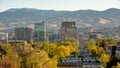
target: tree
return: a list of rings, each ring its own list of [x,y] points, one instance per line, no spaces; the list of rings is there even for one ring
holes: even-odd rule
[[[21,42],[23,43],[17,43],[17,44],[13,46],[15,50],[19,55],[20,56],[22,57],[23,56],[27,53],[28,53],[34,50],[32,47],[32,45],[26,42]]]
[[[58,61],[58,57],[56,56],[55,56],[51,59],[50,64],[50,68],[57,68]]]
[[[63,41],[61,45],[63,45],[67,47],[68,48],[69,48],[71,54],[75,55],[79,55],[80,53],[79,46],[79,42],[74,38],[67,38],[64,42]]]
[[[87,40],[86,44],[87,46],[91,46],[96,45],[96,41],[94,40]]]
[[[0,62],[0,68],[17,68],[15,63],[13,63],[13,61],[6,59],[1,59]]]
[[[29,53],[24,57],[25,62],[24,60],[25,64],[25,68],[49,68],[50,64],[49,63],[50,59],[48,57],[47,53],[45,51],[41,50],[42,51],[35,52],[37,51]]]
[[[106,66],[106,64],[110,61],[110,57],[105,53],[103,53],[100,58],[104,66],[105,68]]]
[[[87,40],[86,45],[87,43],[87,48],[90,53],[92,53],[92,56],[96,57],[100,56],[99,48],[100,47],[96,45],[96,41],[94,40]]]
[[[59,56],[57,57],[62,57],[69,56],[70,55],[70,51],[69,48],[65,47],[67,46],[62,45],[58,47],[54,50],[54,55]]]
[[[112,46],[116,45],[116,40],[107,38],[102,38],[97,41],[97,45],[104,48],[106,51],[108,47],[108,46],[112,45]]]
[[[3,59],[7,59],[14,62],[15,63],[17,68],[20,68],[21,64],[21,59],[13,47],[9,44],[3,44],[5,45],[0,45],[2,48],[6,53],[7,54],[2,55],[2,56]]]
[[[54,43],[49,43],[45,45],[44,44],[44,49],[49,55],[53,55],[53,53],[54,49],[58,46]]]
[[[116,56],[113,56],[109,59],[111,60],[107,63],[107,67],[105,68],[112,68],[110,67],[115,68],[119,67],[120,59],[120,58]]]
[[[120,68],[120,63],[118,61],[116,68]]]
[[[99,47],[95,45],[91,45],[93,46],[89,46],[87,47],[89,52],[92,53],[92,56],[96,57],[100,56]]]
[[[67,42],[71,44],[69,45],[71,45],[75,48],[77,49],[79,45],[79,42],[74,38],[68,38],[63,42]]]

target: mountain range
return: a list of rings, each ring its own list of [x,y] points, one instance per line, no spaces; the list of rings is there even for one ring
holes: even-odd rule
[[[77,25],[78,28],[89,27],[87,26],[91,27],[102,28],[106,28],[120,26],[120,9],[113,8],[107,9],[103,11],[91,10],[85,10],[69,11],[59,11],[51,10],[47,10],[28,8],[12,8],[3,12],[0,12],[0,30],[13,28],[18,27],[29,27],[33,28],[35,23],[41,23],[42,21],[46,22],[47,28],[48,30],[53,29],[58,30],[61,25],[61,22],[64,21],[75,21]]]

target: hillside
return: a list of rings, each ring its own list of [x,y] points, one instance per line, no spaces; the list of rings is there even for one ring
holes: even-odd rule
[[[85,27],[89,26],[101,28],[104,27],[112,27],[120,25],[120,9],[113,8],[102,11],[89,10],[85,10],[71,11],[63,11],[47,10],[42,10],[27,8],[13,8],[11,9],[10,9],[6,11],[0,13],[0,29],[4,29],[18,27],[24,27],[28,26],[29,27],[33,27],[34,25],[34,23],[39,23],[43,21],[44,20],[46,22],[47,26],[47,28],[55,29],[60,27],[62,21],[74,21],[76,22],[78,27]]]

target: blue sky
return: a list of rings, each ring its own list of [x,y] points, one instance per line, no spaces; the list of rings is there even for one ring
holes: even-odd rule
[[[99,11],[104,10],[110,8],[120,8],[120,0],[0,0],[0,12],[3,11],[4,11],[11,8],[34,8],[41,9],[45,9],[50,10],[48,9],[61,10],[69,10],[71,11],[83,9],[84,11],[84,9],[88,9],[101,10]]]

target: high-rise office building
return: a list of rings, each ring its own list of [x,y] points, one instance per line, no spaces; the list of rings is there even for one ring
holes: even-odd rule
[[[37,42],[42,42],[46,41],[46,29],[44,21],[41,23],[36,23],[34,29],[34,40]]]
[[[63,41],[67,38],[72,38],[72,37],[76,39],[77,40],[78,40],[78,36],[76,24],[75,22],[71,22],[67,21],[69,22],[62,22],[62,26],[60,28],[59,33],[60,37],[60,41]]]
[[[27,42],[32,41],[33,37],[33,29],[29,28],[15,28],[14,31],[15,39],[18,40],[29,41]]]
[[[48,41],[50,41],[48,42],[58,41],[58,36],[59,36],[57,31],[52,31],[50,32],[51,31],[47,32]]]

